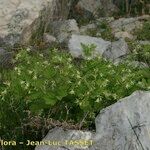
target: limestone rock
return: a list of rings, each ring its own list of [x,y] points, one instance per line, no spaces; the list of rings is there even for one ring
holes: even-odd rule
[[[34,0],[0,0],[0,45],[8,45],[12,46],[17,43],[24,43],[22,44],[29,42],[30,39],[33,34],[40,32],[40,35],[43,29],[46,29],[47,24],[52,20],[56,19],[60,19],[67,18],[70,6],[69,0]]]
[[[61,43],[66,42],[69,37],[70,36],[72,36],[70,35],[74,33],[78,34],[79,32],[78,24],[77,24],[76,20],[72,19],[68,19],[70,20],[57,21],[51,22],[49,29],[50,27],[50,31],[52,34],[53,35],[56,37],[60,44]]]
[[[68,43],[68,47],[70,52],[72,55],[72,56],[76,57],[85,56],[82,48],[81,43],[87,45],[95,44],[94,45],[96,46],[95,51],[92,57],[93,57],[98,54],[102,55],[111,45],[111,42],[103,40],[104,39],[93,37],[81,35],[72,35]]]
[[[88,146],[91,145],[92,145],[92,143],[91,139],[93,138],[93,134],[91,132],[87,131],[71,130],[65,130],[61,128],[55,128],[51,130],[50,130],[46,137],[42,140],[45,141],[51,141],[51,145],[46,145],[38,146],[34,149],[37,150],[68,150],[66,149],[73,150],[83,150],[88,149]],[[75,141],[78,142],[80,141],[80,143],[75,143]],[[83,142],[88,142],[86,143],[81,143]],[[74,141],[74,145],[73,143]]]
[[[80,29],[80,34],[83,35],[88,35],[89,31],[93,31],[96,30],[97,32],[97,28],[96,24],[92,23],[93,24],[88,24],[84,26],[81,26]]]
[[[113,105],[101,111],[99,115],[96,118],[96,133],[95,140],[96,144],[89,150],[135,150],[139,149],[144,150],[149,150],[150,146],[150,138],[149,134],[150,128],[150,117],[149,119],[150,105],[149,101],[150,99],[150,92],[135,91],[132,95],[131,95],[127,97],[120,100],[120,101]]]
[[[111,2],[113,1],[107,0],[109,1],[103,0],[79,0],[79,1],[76,6],[76,9],[78,10],[75,10],[79,12],[77,13],[83,13],[80,15],[86,15],[86,12],[90,12],[92,14],[96,17],[104,16],[108,16],[112,14],[112,13],[117,11],[117,10],[116,6]]]
[[[43,41],[48,44],[52,44],[56,42],[56,38],[53,36],[47,33],[44,33],[43,37]]]
[[[139,28],[141,28],[143,24],[143,22],[150,19],[150,16],[149,15],[145,15],[145,16],[130,18],[121,18],[117,20],[112,21],[110,24],[110,25],[112,29],[113,33],[125,31],[124,32],[132,33],[134,29]]]
[[[0,49],[0,67],[10,67],[12,58],[13,58],[13,52],[7,52],[5,49],[1,48]]]
[[[139,44],[144,45],[150,45],[150,41],[138,41]]]
[[[80,35],[72,35],[68,43],[68,46],[69,50],[73,57],[77,57],[84,56],[82,57],[86,58],[82,47],[81,44],[89,45],[94,44],[96,46],[95,50],[92,55],[91,58],[92,58],[99,55],[103,56],[103,57],[108,59],[114,61],[117,59],[118,59],[127,55],[129,51],[128,50],[128,46],[124,39],[120,39],[120,40],[114,42],[106,41],[101,38],[92,37],[88,36]]]
[[[134,39],[133,35],[127,32],[121,31],[120,32],[116,32],[114,36],[114,37],[118,39],[123,38],[124,39],[129,38],[127,39],[133,40]]]
[[[113,42],[112,43],[110,48],[106,50],[103,54],[104,57],[109,59],[113,61],[117,61],[115,60],[122,58],[120,57],[125,57],[129,52],[128,46],[124,39],[120,39],[120,40]]]

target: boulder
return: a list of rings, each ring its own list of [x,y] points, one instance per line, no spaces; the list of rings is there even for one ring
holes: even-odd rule
[[[48,33],[44,33],[43,35],[43,39],[44,43],[49,44],[57,43],[56,42],[56,38]]]
[[[78,34],[79,32],[78,24],[77,24],[76,20],[72,19],[68,19],[70,20],[63,20],[55,21],[51,22],[49,27],[50,33],[56,37],[59,43],[62,43],[66,42],[71,35],[71,34],[75,33]]]
[[[150,41],[138,41],[139,44],[144,45],[150,45]]]
[[[8,52],[4,49],[0,47],[0,67],[10,67],[11,66],[11,62],[13,57],[13,52]]]
[[[106,41],[101,38],[92,37],[88,36],[80,35],[72,35],[68,43],[68,47],[70,52],[73,57],[78,57],[83,56],[84,58],[86,57],[84,53],[83,46],[82,48],[81,44],[88,45],[94,44],[96,47],[91,57],[92,58],[99,55],[103,56],[103,57],[108,59],[114,61],[118,59],[127,55],[129,51],[128,48],[128,46],[124,39],[120,39],[120,40],[114,42]]]
[[[120,32],[116,32],[114,35],[114,37],[117,39],[121,39],[119,38],[127,39],[125,38],[132,40],[134,39],[133,35],[127,32],[121,31]]]
[[[77,57],[84,56],[85,58],[85,55],[82,47],[81,44],[89,45],[94,44],[96,46],[93,56],[90,57],[93,57],[98,54],[102,55],[106,50],[110,48],[111,44],[111,42],[103,40],[102,38],[90,37],[91,36],[77,35],[73,34],[70,39],[68,43],[68,47],[70,52],[73,57]]]
[[[0,0],[0,46],[7,45],[12,46],[17,43],[25,44],[28,43],[32,36],[33,34],[34,36],[37,34],[42,34],[42,31],[46,30],[46,28],[50,21],[58,19],[66,19],[68,15],[71,1],[67,0],[35,0],[37,1],[31,0]]]
[[[88,24],[80,27],[80,34],[82,35],[86,35],[90,34],[89,31],[97,31],[97,27],[96,24],[92,23],[90,24]]]
[[[75,7],[76,12],[81,15],[85,16],[89,13],[88,12],[92,14],[95,18],[97,18],[101,16],[109,16],[113,14],[113,13],[117,11],[117,9],[115,5],[113,4],[111,0],[106,0],[108,1],[104,0],[79,0],[79,1]]]
[[[137,68],[142,68],[140,69],[145,68],[149,68],[148,64],[144,63],[145,62],[134,61],[130,61],[129,63],[129,67],[130,66]]]
[[[110,23],[110,25],[112,29],[113,33],[125,31],[124,32],[132,33],[134,30],[134,29],[139,28],[141,28],[143,24],[143,22],[149,20],[150,18],[150,16],[149,15],[145,15],[143,16],[138,17],[126,18],[122,18],[115,20]]]
[[[103,55],[104,57],[113,61],[116,61],[121,59],[119,58],[125,57],[129,52],[128,46],[124,39],[119,39],[118,41],[112,42],[111,47],[104,52]]]
[[[145,150],[150,148],[150,138],[149,134],[150,128],[150,117],[149,119],[150,105],[149,101],[150,99],[150,92],[136,91],[131,95],[127,97],[122,99],[115,104],[101,111],[99,115],[96,118],[96,128],[95,145],[90,149],[93,150],[137,150],[137,149],[141,150]]]
[[[51,130],[50,130],[46,137],[41,141],[48,141],[49,143],[49,145],[40,145],[35,148],[35,150],[68,150],[66,149],[73,150],[87,149],[89,148],[87,147],[92,145],[92,141],[93,135],[92,133],[88,131],[70,130],[65,130],[61,128],[55,128]]]

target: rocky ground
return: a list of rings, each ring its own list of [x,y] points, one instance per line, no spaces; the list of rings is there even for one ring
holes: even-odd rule
[[[135,41],[142,45],[146,44],[150,44],[150,40],[138,40],[134,30],[142,28],[145,22],[150,21],[150,15],[145,15],[134,17],[122,17],[120,18],[112,17],[112,14],[119,12],[117,5],[113,3],[100,0],[82,0],[76,1],[70,0],[35,0],[37,1],[29,0],[24,1],[22,0],[0,0],[0,65],[3,67],[10,67],[12,58],[15,54],[17,48],[21,46],[35,50],[38,44],[42,43],[43,47],[49,48],[54,46],[61,47],[69,52],[73,57],[87,59],[87,57],[83,51],[82,44],[84,45],[95,44],[95,50],[88,59],[93,59],[95,56],[100,55],[104,58],[116,64],[120,63],[125,60],[125,59],[131,51],[130,50],[128,41]],[[66,150],[64,149],[75,150],[83,149],[92,150],[134,150],[138,149],[145,150],[150,150],[150,139],[149,132],[150,126],[149,115],[150,107],[149,105],[150,93],[145,91],[136,91],[131,95],[121,100],[115,104],[101,111],[97,117],[95,122],[96,126],[96,132],[94,133],[87,131],[64,130],[61,128],[56,128],[50,131],[46,137],[42,140],[54,140],[61,141],[62,145],[53,147],[54,146],[37,146],[34,150]],[[71,140],[79,140],[82,139],[89,141],[91,140],[95,143],[91,145],[73,144],[74,145],[64,144],[64,140],[70,141]],[[137,62],[133,60],[131,64],[144,67],[150,67],[143,62]]]

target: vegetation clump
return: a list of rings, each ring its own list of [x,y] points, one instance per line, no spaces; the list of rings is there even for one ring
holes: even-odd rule
[[[0,127],[0,132],[1,138],[9,140],[11,139],[22,140],[24,141],[29,138],[34,140],[41,139],[41,131],[47,131],[40,123],[44,124],[44,120],[48,120],[52,119],[61,122],[71,122],[79,125],[78,128],[89,128],[94,121],[95,115],[102,109],[114,103],[121,98],[129,95],[136,90],[150,90],[150,78],[146,74],[150,72],[148,68],[139,69],[141,68],[128,67],[126,64],[115,65],[99,56],[98,56],[93,59],[82,60],[77,63],[69,53],[59,51],[56,49],[50,50],[46,56],[42,53],[34,55],[28,50],[22,49],[16,56],[14,60],[15,67],[10,70],[2,70],[0,76]],[[85,44],[82,48],[86,48],[87,55],[89,56],[90,52],[89,48],[94,48],[94,46],[85,47]],[[30,122],[32,118],[36,118],[36,125]],[[39,117],[43,119],[43,121],[39,121]],[[42,129],[38,130],[40,126]]]

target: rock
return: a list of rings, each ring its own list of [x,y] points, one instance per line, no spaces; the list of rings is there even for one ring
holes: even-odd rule
[[[150,45],[150,41],[138,41],[139,44],[144,45]]]
[[[79,0],[79,1],[76,6],[76,10],[79,15],[80,12],[80,14],[85,16],[87,12],[89,12],[95,16],[93,17],[99,18],[97,17],[104,16],[108,16],[113,15],[111,14],[118,11],[118,10],[114,4],[109,0],[110,1],[102,0]]]
[[[72,35],[68,43],[68,46],[69,50],[73,57],[77,57],[84,56],[82,57],[86,58],[85,53],[84,55],[83,49],[81,45],[81,43],[87,45],[89,45],[94,44],[96,47],[94,52],[91,57],[92,58],[98,55],[102,55],[103,57],[108,59],[114,61],[117,59],[118,59],[127,55],[129,51],[128,48],[128,46],[124,39],[120,39],[120,40],[114,42],[106,41],[101,38],[92,37],[88,36],[80,35]]]
[[[126,18],[121,18],[117,20],[112,21],[110,24],[110,25],[112,29],[113,33],[120,32],[125,32],[132,33],[134,29],[139,28],[141,28],[143,24],[143,22],[150,19],[150,16],[149,15],[145,15],[140,17]]]
[[[129,66],[140,68],[149,68],[149,67],[146,63],[137,61],[131,61],[130,63],[129,61]]]
[[[109,23],[113,21],[114,21],[114,17],[101,17],[95,20],[97,21],[95,22],[99,22],[97,23],[101,22],[105,22]]]
[[[55,128],[51,130],[50,130],[46,137],[41,141],[51,141],[51,145],[46,145],[38,146],[34,149],[37,150],[65,150],[69,149],[70,150],[74,150],[87,149],[89,145],[92,145],[92,140],[91,140],[93,136],[91,132],[87,131],[71,130],[64,130],[61,128]],[[75,144],[75,141],[81,143]],[[86,142],[87,143],[82,143],[82,142]]]
[[[84,26],[81,26],[80,29],[80,34],[84,35],[88,35],[88,32],[91,31],[97,31],[97,27],[96,24],[92,23],[93,24],[88,24]]]
[[[43,37],[43,41],[47,44],[52,44],[56,42],[56,38],[53,36],[47,33],[44,33]]]
[[[50,27],[50,31],[52,34],[53,35],[56,37],[60,44],[61,43],[66,42],[70,35],[74,33],[79,33],[79,30],[76,20],[72,19],[68,19],[70,20],[59,21],[55,21],[51,23],[49,29]]]
[[[95,44],[94,45],[96,46],[95,51],[92,57],[93,57],[98,54],[102,55],[109,47],[110,49],[111,43],[111,42],[103,40],[104,39],[93,37],[81,35],[77,35],[73,34],[70,39],[68,43],[68,46],[69,50],[73,57],[78,57],[83,56],[85,57],[81,44],[81,43],[87,45]]]
[[[112,30],[114,33],[117,32],[121,32],[122,31],[131,33],[130,32],[132,31],[136,28],[138,28],[142,26],[141,22],[137,20],[139,19],[137,18],[121,18],[119,19],[114,21],[110,23],[110,25],[112,29]]]
[[[132,95],[122,99],[115,104],[101,111],[99,115],[96,118],[96,130],[95,143],[90,150],[136,150],[138,149],[145,150],[150,148],[150,138],[149,134],[150,126],[150,117],[149,119],[150,105],[149,101],[150,99],[150,92],[135,91]]]
[[[114,35],[114,37],[118,39],[123,38],[124,39],[129,38],[127,39],[133,40],[134,39],[133,35],[127,32],[121,31],[120,32],[116,32]]]
[[[41,31],[46,28],[50,21],[55,20],[67,18],[69,11],[70,5],[69,5],[71,1],[67,0],[35,0],[37,1],[29,0],[0,0],[0,41],[0,46],[5,45],[13,46],[13,45],[17,43],[21,43],[23,44],[28,43],[31,38],[32,35],[38,34],[42,34]]]
[[[120,40],[113,42],[112,41],[111,47],[106,50],[103,54],[104,57],[113,61],[117,61],[115,60],[122,58],[120,57],[125,57],[129,52],[128,46],[124,39],[120,39]]]
[[[13,57],[13,52],[7,52],[5,49],[1,48],[0,49],[0,67],[6,67],[4,68],[9,67],[11,66],[11,62]]]

